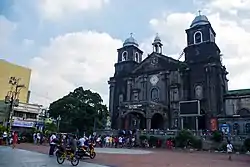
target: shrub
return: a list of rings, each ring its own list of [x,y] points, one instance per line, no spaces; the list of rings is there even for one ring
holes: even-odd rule
[[[215,131],[212,133],[211,140],[218,143],[219,143],[223,141],[223,136],[220,131]]]
[[[202,140],[195,137],[194,136],[191,140],[191,144],[193,148],[195,148],[199,150],[202,149]]]
[[[157,145],[157,142],[158,138],[154,136],[150,136],[149,139],[149,145],[152,147]]]
[[[186,130],[182,130],[182,132],[181,130],[175,138],[175,143],[177,148],[178,147],[183,148],[187,146],[189,141],[193,139],[193,137],[194,137],[192,133]]]
[[[141,135],[140,134],[139,139],[142,141],[146,139],[147,139],[149,138],[145,135]]]
[[[200,149],[198,150],[202,149],[202,140],[194,136],[190,131],[186,130],[183,130],[175,137],[174,142],[176,147],[185,148],[183,147],[189,146],[193,148]]]
[[[250,151],[250,138],[246,138],[248,139],[245,139],[244,144],[246,150],[249,151]]]

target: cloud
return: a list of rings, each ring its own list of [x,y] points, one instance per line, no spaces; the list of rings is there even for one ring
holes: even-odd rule
[[[219,9],[223,11],[225,11],[231,13],[235,13],[236,11],[236,14],[238,10],[249,10],[250,8],[250,1],[248,0],[210,0],[208,4],[207,2],[207,7],[208,7],[212,9]]]
[[[218,13],[214,13],[207,16],[217,34],[216,41],[222,52],[223,56],[223,62],[226,66],[229,73],[229,88],[233,89],[248,88],[250,87],[249,65],[248,64],[250,61],[250,49],[248,45],[250,42],[250,35],[249,28],[249,24],[241,25],[239,24],[238,20],[224,18]],[[151,27],[155,32],[159,32],[160,35],[165,44],[164,49],[165,53],[169,54],[178,53],[186,46],[186,38],[185,29],[189,28],[192,21],[195,17],[195,15],[188,13],[170,13],[172,14],[165,15],[159,18],[152,19],[150,22]],[[247,23],[248,20],[241,20],[242,22]]]
[[[100,93],[104,99],[106,104],[108,104],[108,96],[109,88],[107,82],[114,72],[114,64],[117,59],[117,48],[121,47],[122,43],[120,40],[112,38],[109,34],[92,31],[84,31],[80,32],[68,33],[51,39],[49,46],[43,48],[40,55],[32,59],[30,66],[32,69],[32,78],[31,82],[32,98],[31,96],[33,102],[47,104],[67,94],[78,86],[82,86],[86,89],[91,89]]]
[[[9,39],[12,34],[12,33],[16,28],[16,24],[12,22],[11,22],[2,15],[0,15],[0,46],[4,47],[2,46],[6,44],[7,44],[7,43]]]
[[[70,14],[73,14],[81,11],[85,11],[94,10],[102,8],[105,4],[109,3],[109,0],[43,0],[38,3],[40,10],[41,14],[45,19],[54,20],[60,19]]]

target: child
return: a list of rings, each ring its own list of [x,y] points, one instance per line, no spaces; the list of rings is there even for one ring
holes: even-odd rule
[[[227,152],[229,155],[229,160],[232,160],[231,155],[233,151],[233,147],[231,143],[229,142],[231,141],[228,141],[227,148]]]

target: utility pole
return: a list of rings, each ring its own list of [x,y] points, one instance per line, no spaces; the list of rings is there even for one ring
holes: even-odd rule
[[[9,140],[9,134],[11,130],[11,125],[12,119],[14,108],[15,106],[16,108],[19,104],[19,94],[21,90],[21,89],[25,87],[25,85],[20,85],[19,82],[22,79],[14,77],[10,77],[9,82],[10,86],[11,84],[11,88],[8,92],[5,98],[5,103],[8,104],[9,104],[9,108],[7,120],[7,126],[8,142]]]
[[[60,125],[61,117],[60,114],[57,118],[57,131],[59,134],[60,130]]]

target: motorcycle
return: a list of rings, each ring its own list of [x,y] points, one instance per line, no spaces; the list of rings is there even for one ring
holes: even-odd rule
[[[94,151],[95,144],[92,143],[91,142],[87,148],[79,147],[78,146],[78,150],[76,152],[77,157],[80,159],[82,159],[83,157],[87,157],[85,156],[92,158],[90,159],[94,159],[96,155],[95,149]]]

